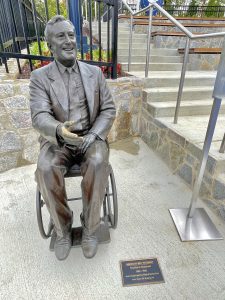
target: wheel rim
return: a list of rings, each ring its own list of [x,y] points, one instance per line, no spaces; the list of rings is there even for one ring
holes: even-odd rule
[[[111,227],[115,229],[117,227],[118,219],[118,209],[117,194],[115,180],[114,174],[112,169],[110,165],[110,176],[111,190],[111,194],[109,188],[109,183],[106,190],[106,199],[108,214],[109,224],[110,222]],[[112,213],[111,198],[112,197],[113,208],[113,212]]]
[[[54,226],[52,221],[51,218],[48,225],[48,229],[47,232],[45,231],[43,223],[42,211],[42,207],[46,204],[44,202],[41,198],[41,194],[38,188],[37,187],[36,196],[36,204],[37,220],[40,233],[43,238],[46,239],[50,237]]]

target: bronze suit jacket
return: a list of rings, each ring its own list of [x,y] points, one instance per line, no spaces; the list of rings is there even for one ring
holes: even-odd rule
[[[48,141],[55,144],[59,144],[56,137],[56,129],[59,124],[69,120],[69,102],[65,86],[62,79],[55,61],[48,65],[39,69],[35,70],[31,73],[30,86],[30,103],[32,123],[34,128],[41,134],[40,140],[41,146]],[[78,63],[88,104],[91,128],[90,130],[96,134],[102,139],[105,140],[114,121],[116,112],[114,103],[109,89],[100,68],[78,61]]]

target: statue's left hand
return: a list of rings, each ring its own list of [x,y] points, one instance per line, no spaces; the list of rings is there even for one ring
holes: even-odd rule
[[[83,137],[83,143],[81,145],[81,152],[84,153],[85,153],[88,148],[88,146],[89,148],[91,144],[95,141],[96,137],[94,134],[90,133],[84,136]]]

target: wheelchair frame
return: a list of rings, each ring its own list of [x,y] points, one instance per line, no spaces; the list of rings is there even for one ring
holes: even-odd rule
[[[107,235],[105,228],[111,228],[115,229],[117,227],[118,219],[118,210],[117,193],[115,179],[114,175],[113,170],[110,164],[109,165],[110,170],[108,182],[106,189],[102,207],[103,207],[103,215],[100,220],[104,222],[104,229],[102,225],[101,231],[105,233],[100,235],[103,235],[102,242],[106,242],[110,239],[109,232]],[[53,241],[55,238],[54,229],[53,231],[54,225],[51,217],[49,222],[47,232],[45,230],[43,222],[42,213],[42,208],[44,207],[45,203],[41,196],[41,194],[39,190],[37,186],[36,195],[36,205],[37,219],[39,230],[41,235],[44,239],[52,238],[50,246],[50,250],[54,246]],[[81,176],[80,167],[77,165],[75,165],[66,173],[65,178],[77,177]],[[82,200],[82,197],[75,198],[71,198],[67,200],[70,201]],[[111,191],[109,190],[111,186]],[[76,229],[75,227],[71,229]],[[81,233],[77,234],[80,235]]]

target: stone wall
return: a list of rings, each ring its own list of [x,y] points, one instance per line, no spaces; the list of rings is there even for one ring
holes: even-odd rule
[[[0,87],[0,172],[24,165],[34,163],[36,162],[39,151],[39,144],[37,140],[39,135],[32,127],[31,122],[29,104],[29,80],[18,80],[13,79],[9,80],[1,80]],[[142,96],[143,83],[141,79],[132,78],[127,77],[114,80],[107,80],[115,102],[117,110],[117,117],[109,136],[109,141],[112,142],[138,133],[138,129],[140,117]]]
[[[158,120],[153,118],[145,108],[145,103],[143,103],[142,115],[140,127],[140,133],[142,138],[148,145],[151,148],[156,152],[169,167],[173,173],[179,175],[188,185],[192,189],[196,178],[198,169],[200,164],[202,149],[192,143]],[[209,155],[203,180],[200,192],[201,198],[221,216],[225,220],[225,183],[218,176],[224,166],[210,155]]]

